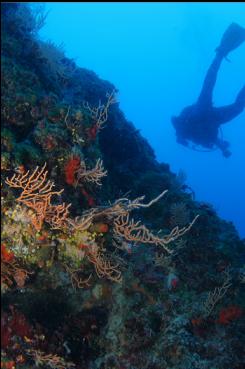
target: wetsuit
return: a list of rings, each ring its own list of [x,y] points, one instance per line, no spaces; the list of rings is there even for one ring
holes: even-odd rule
[[[234,103],[221,107],[214,107],[212,101],[213,91],[217,78],[217,74],[223,59],[227,56],[228,52],[235,48],[234,46],[229,48],[221,47],[217,48],[216,55],[206,75],[200,95],[196,103],[185,108],[178,117],[172,117],[172,122],[176,130],[177,142],[178,142],[188,147],[188,140],[207,149],[212,149],[216,147],[220,148],[224,156],[226,157],[230,156],[230,151],[228,150],[229,144],[228,142],[223,140],[218,137],[219,131],[219,127],[223,124],[228,122],[240,114],[245,109],[245,84],[241,89]],[[238,45],[241,44],[242,40]],[[245,30],[240,27],[240,29]]]

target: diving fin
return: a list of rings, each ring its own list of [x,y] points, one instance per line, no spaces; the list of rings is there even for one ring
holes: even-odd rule
[[[217,47],[215,51],[221,54],[222,57],[227,57],[228,53],[235,49],[242,44],[245,40],[245,28],[242,27],[236,23],[232,23],[227,29],[223,35],[220,45]]]

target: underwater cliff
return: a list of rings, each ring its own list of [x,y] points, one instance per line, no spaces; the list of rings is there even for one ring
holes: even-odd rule
[[[2,46],[1,50],[2,70],[1,141],[2,145],[1,166],[2,187],[1,198],[2,227],[1,250],[1,275],[2,313],[1,325],[2,357],[1,368],[108,369],[244,369],[245,326],[244,321],[245,295],[245,241],[240,239],[233,225],[219,218],[211,205],[195,201],[195,194],[185,181],[183,173],[173,174],[168,164],[157,162],[152,148],[132,123],[126,120],[119,106],[116,87],[112,83],[100,79],[94,72],[79,67],[51,42],[44,43],[38,39],[38,31],[44,20],[42,14],[33,12],[27,3],[6,3],[1,5],[2,15]]]

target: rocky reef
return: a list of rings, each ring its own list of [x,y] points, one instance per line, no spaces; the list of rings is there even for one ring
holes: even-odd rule
[[[32,369],[36,368],[69,369],[244,369],[245,327],[244,323],[245,241],[240,239],[233,225],[220,219],[211,205],[195,201],[195,193],[187,184],[183,173],[173,174],[168,164],[157,162],[153,150],[132,123],[127,121],[119,106],[116,88],[109,82],[102,80],[93,72],[79,67],[56,46],[39,40],[38,31],[44,21],[42,13],[35,13],[27,3],[3,3],[2,8],[2,100],[1,211],[2,215],[1,270],[2,314],[1,326],[2,356],[1,369]]]

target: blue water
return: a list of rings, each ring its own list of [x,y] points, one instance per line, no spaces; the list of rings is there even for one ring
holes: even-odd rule
[[[158,160],[169,164],[172,172],[184,171],[187,176],[187,182],[195,192],[197,200],[211,203],[222,218],[234,223],[241,237],[245,237],[245,113],[223,126],[223,137],[231,143],[232,156],[227,159],[223,157],[220,151],[206,152],[194,152],[176,143],[175,132],[170,119],[172,115],[178,115],[184,107],[195,102],[199,94],[205,74],[215,55],[214,51],[227,27],[234,21],[245,27],[245,3],[222,3],[46,3],[46,10],[49,10],[45,25],[40,32],[40,38],[52,40],[57,45],[64,43],[67,56],[74,59],[79,66],[92,70],[101,78],[112,82],[120,91],[118,97],[121,109],[148,140],[155,151]],[[214,92],[214,105],[220,106],[232,103],[245,81],[245,43],[228,55],[231,63],[224,61],[219,72]]]

